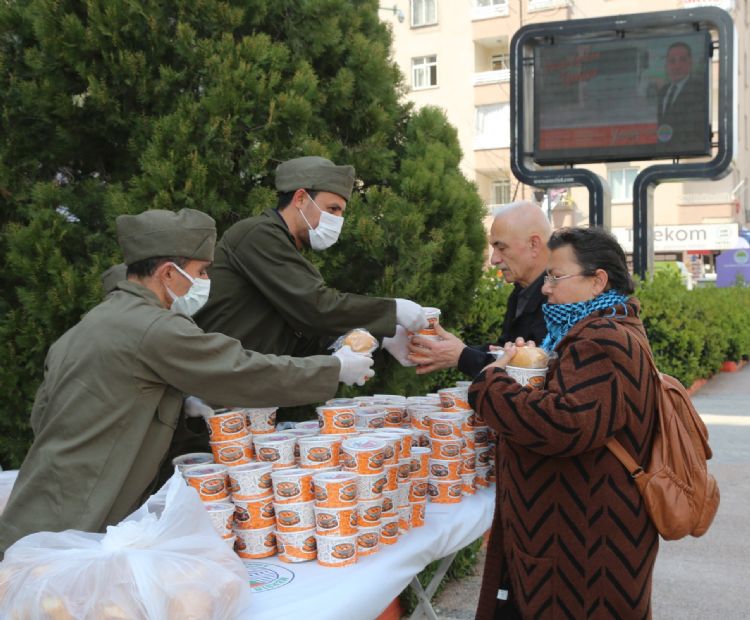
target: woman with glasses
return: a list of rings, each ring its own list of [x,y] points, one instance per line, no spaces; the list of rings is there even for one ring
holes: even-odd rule
[[[490,537],[477,618],[650,618],[652,572],[658,548],[658,535],[643,506],[639,492],[624,467],[605,446],[615,436],[638,463],[644,463],[650,453],[655,419],[654,385],[647,361],[634,333],[645,334],[624,253],[615,238],[604,230],[592,228],[568,228],[555,231],[549,241],[550,257],[543,291],[549,301],[543,308],[548,334],[541,346],[553,354],[543,390],[520,385],[504,371],[521,342],[506,343],[504,356],[484,369],[469,389],[472,406],[498,434],[496,508]]]

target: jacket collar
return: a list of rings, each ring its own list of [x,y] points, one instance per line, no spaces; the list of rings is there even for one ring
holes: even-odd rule
[[[134,295],[143,299],[150,305],[153,305],[162,308],[164,308],[156,294],[146,287],[133,281],[127,280],[122,280],[115,285],[115,289]]]
[[[270,208],[263,212],[262,216],[267,217],[272,224],[274,226],[280,229],[289,239],[296,250],[296,245],[294,237],[291,233],[286,223],[278,209]]]

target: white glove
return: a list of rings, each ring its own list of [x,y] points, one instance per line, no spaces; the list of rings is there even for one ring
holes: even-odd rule
[[[391,337],[387,337],[383,339],[382,347],[392,355],[402,366],[409,367],[417,366],[408,359],[408,352],[409,338],[405,327],[397,324],[395,336]]]
[[[209,417],[213,414],[213,409],[210,407],[203,401],[199,398],[194,396],[188,396],[184,402],[184,407],[185,415],[190,418]]]
[[[349,386],[356,384],[360,386],[364,385],[365,381],[374,376],[375,372],[371,368],[373,364],[373,359],[367,355],[353,352],[348,344],[332,354],[337,357],[341,364],[339,375],[339,381],[344,383]]]
[[[428,323],[422,307],[418,304],[409,300],[405,299],[396,298],[396,323],[403,326],[408,330],[412,332],[416,332],[420,330],[428,327]]]

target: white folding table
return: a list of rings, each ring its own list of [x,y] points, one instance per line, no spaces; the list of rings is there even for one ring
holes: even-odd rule
[[[494,511],[494,488],[484,489],[454,505],[427,504],[425,526],[411,530],[402,536],[396,545],[383,545],[378,553],[358,559],[355,565],[342,568],[323,568],[315,562],[288,564],[275,557],[245,561],[254,593],[251,604],[237,620],[341,620],[374,620],[398,594],[411,584],[420,602],[413,617],[437,618],[429,601],[458,551],[480,537],[489,529]],[[431,561],[442,559],[430,584],[424,589],[416,577]]]

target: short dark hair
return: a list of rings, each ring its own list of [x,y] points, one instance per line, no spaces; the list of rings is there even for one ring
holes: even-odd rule
[[[687,52],[689,57],[692,59],[692,50],[690,46],[686,43],[682,41],[678,41],[671,44],[668,48],[666,54],[668,55],[672,49],[680,47],[684,48]]]
[[[127,276],[146,277],[150,277],[163,264],[167,262],[172,262],[182,268],[189,260],[183,257],[166,256],[168,257],[154,257],[141,260],[127,266]]]
[[[577,261],[581,266],[585,275],[594,275],[597,269],[601,269],[607,272],[609,281],[609,288],[630,296],[634,291],[634,284],[627,267],[627,262],[624,251],[614,236],[609,232],[601,228],[594,228],[568,227],[553,231],[547,245],[550,250],[554,250],[563,246],[570,245]]]
[[[277,207],[278,210],[282,210],[286,208],[291,202],[293,197],[297,190],[293,191],[287,192],[278,192]],[[307,193],[312,199],[316,198],[319,192],[317,190],[313,190],[305,189]]]

